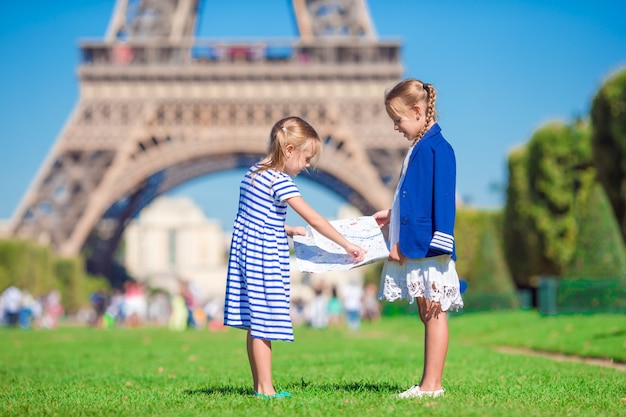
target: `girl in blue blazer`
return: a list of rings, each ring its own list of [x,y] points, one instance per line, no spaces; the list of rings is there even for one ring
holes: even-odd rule
[[[448,328],[446,311],[450,309],[457,310],[463,307],[459,281],[455,266],[456,255],[454,238],[456,163],[453,149],[441,134],[441,129],[436,122],[435,110],[436,92],[433,86],[414,79],[405,79],[394,86],[385,93],[385,104],[388,115],[393,121],[394,129],[403,135],[410,143],[404,162],[391,209],[379,211],[373,215],[381,227],[389,224],[389,240],[390,254],[383,268],[379,298],[393,301],[404,298],[411,303],[417,300],[419,315],[425,327],[425,344],[423,372],[419,383],[399,394],[399,398],[436,397],[444,394],[442,383],[443,369],[448,346]]]

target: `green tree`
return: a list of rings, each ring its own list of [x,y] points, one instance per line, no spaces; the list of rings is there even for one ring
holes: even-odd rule
[[[581,201],[586,201],[595,178],[595,170],[592,164],[590,125],[578,120],[570,125],[558,122],[549,123],[536,130],[527,145],[509,154],[509,180],[503,230],[505,256],[515,282],[520,287],[536,287],[536,277],[543,275],[559,276],[570,263],[576,247],[579,229],[576,219],[576,208]]]
[[[530,196],[527,166],[528,152],[526,147],[520,147],[510,153],[508,159],[508,172],[509,180],[506,192],[506,203],[504,211],[503,232],[503,246],[504,256],[510,269],[513,279],[519,287],[533,287],[532,277],[537,274],[540,269],[541,254],[537,249],[539,245],[539,237],[533,226],[530,214]]]
[[[587,193],[590,186],[590,178],[593,178],[589,129],[582,125],[571,126],[560,123],[549,123],[535,132],[528,146],[527,172],[528,172],[530,204],[530,215],[533,225],[539,236],[539,247],[542,258],[539,273],[559,275],[563,267],[569,263],[575,248],[578,229],[575,217],[575,205],[580,193]]]
[[[579,205],[577,219],[580,230],[574,255],[570,263],[564,271],[564,275],[568,278],[578,278],[601,279],[626,277],[626,252],[620,230],[605,192],[602,186],[596,182],[587,200]]]
[[[492,227],[487,227],[482,230],[482,234],[475,261],[475,268],[472,275],[468,280],[468,291],[464,294],[465,310],[468,311],[502,309],[516,308],[520,306],[516,288],[503,255],[502,246]]]
[[[84,269],[79,259],[73,258],[63,258],[55,260],[55,273],[66,311],[71,312],[77,311],[82,305],[86,304],[84,281]]]
[[[626,241],[626,69],[622,69],[609,78],[600,89],[594,98],[591,109],[593,158],[598,177],[605,189],[613,210],[621,229],[622,238]]]
[[[0,240],[0,288],[4,288],[13,285],[23,289],[27,289],[35,296],[41,295],[55,288],[55,278],[53,268],[53,256],[48,247],[37,245],[29,241],[23,240]]]
[[[103,276],[93,276],[87,273],[85,267],[84,260],[79,257],[71,257],[69,258],[57,258],[54,265],[57,287],[61,292],[63,301],[63,305],[67,312],[72,313],[76,312],[82,307],[87,307],[90,303],[89,298],[90,294],[97,290],[109,291],[111,288],[109,282]]]
[[[104,277],[95,277],[86,273],[83,259],[78,257],[72,258],[57,258],[47,246],[38,245],[26,240],[8,239],[0,241],[0,290],[12,285],[29,292],[35,296],[43,295],[54,289],[60,290],[64,308],[69,312],[74,312],[79,308],[89,304],[89,294],[97,289],[109,289],[109,283]]]
[[[502,223],[502,213],[499,209],[498,211],[471,208],[465,207],[459,207],[456,214],[455,229],[455,238],[457,257],[456,268],[460,277],[469,281],[474,276],[476,268],[476,261],[480,247],[482,237],[487,229],[500,231]]]

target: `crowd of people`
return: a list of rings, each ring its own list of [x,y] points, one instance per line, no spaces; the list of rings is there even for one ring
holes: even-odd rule
[[[59,291],[55,290],[38,297],[34,297],[28,290],[22,289],[15,286],[10,286],[2,292],[0,299],[0,325],[8,327],[19,327],[25,330],[35,327],[36,328],[53,329],[58,326],[59,321],[65,312],[61,302],[61,295]]]
[[[184,330],[188,328],[202,328],[207,325],[212,329],[220,328],[214,322],[222,320],[221,312],[224,308],[213,300],[203,303],[200,298],[198,289],[192,282],[181,280],[179,284],[179,290],[172,294],[162,290],[149,290],[141,283],[130,280],[125,283],[123,290],[114,290],[110,292],[102,290],[93,293],[90,300],[92,307],[88,310],[83,312],[83,321],[89,322],[92,326],[106,328],[115,326],[134,327],[145,325],[169,326],[171,330]]]
[[[375,284],[369,283],[364,286],[355,280],[348,280],[339,292],[336,286],[325,286],[323,282],[319,282],[314,285],[314,297],[306,303],[298,299],[294,300],[291,309],[292,320],[294,324],[305,324],[311,327],[319,329],[345,325],[351,330],[355,331],[359,330],[362,320],[373,321],[380,319],[382,307],[377,298],[378,289]]]
[[[92,293],[89,298],[90,306],[81,309],[68,320],[78,324],[85,324],[98,328],[110,328],[115,326],[134,327],[145,325],[167,326],[173,330],[197,329],[206,328],[213,331],[224,330],[223,319],[224,300],[220,297],[202,301],[197,286],[187,281],[181,281],[178,293],[172,294],[162,291],[151,291],[139,282],[127,280],[123,289],[99,290]],[[363,287],[359,282],[349,281],[338,290],[336,286],[326,286],[320,282],[314,286],[314,297],[306,301],[296,298],[292,304],[291,311],[293,322],[315,328],[322,328],[346,325],[350,330],[358,330],[362,320],[374,321],[380,318],[381,306],[377,299],[377,288],[373,283]],[[39,297],[33,297],[29,291],[12,286],[3,291],[0,297],[0,326],[28,329],[33,328],[55,329],[66,315],[59,290],[55,290]]]

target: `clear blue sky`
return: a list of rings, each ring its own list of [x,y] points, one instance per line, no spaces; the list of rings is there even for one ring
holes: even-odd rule
[[[438,91],[439,121],[447,138],[456,149],[458,168],[457,192],[477,207],[497,207],[503,204],[503,192],[493,192],[493,185],[506,186],[506,157],[511,149],[526,142],[537,127],[550,120],[570,121],[575,117],[587,115],[593,96],[607,75],[626,65],[626,1],[536,0],[482,0],[466,1],[370,0],[368,4],[378,37],[402,39],[405,76],[417,77],[435,85]],[[104,37],[115,0],[33,0],[29,1],[4,1],[0,18],[0,219],[10,218],[67,120],[78,99],[77,64],[79,39]],[[290,37],[298,35],[289,0],[248,0],[214,1],[204,0],[197,36],[212,37]],[[236,188],[241,171],[209,175],[179,187],[174,194],[190,195],[202,206],[208,216],[220,219],[226,228],[230,227],[236,207]],[[332,217],[341,199],[313,183],[300,180],[303,194],[321,213]],[[211,205],[218,193],[221,201],[233,204]]]

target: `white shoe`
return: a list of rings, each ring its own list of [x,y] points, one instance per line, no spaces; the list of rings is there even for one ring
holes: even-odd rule
[[[422,391],[418,385],[414,385],[414,386],[403,392],[398,394],[398,398],[410,398],[435,397],[442,396],[445,392],[444,387],[439,390],[431,391]]]
[[[414,398],[419,396],[420,392],[420,390],[419,385],[415,385],[400,394],[398,394],[398,398]]]

